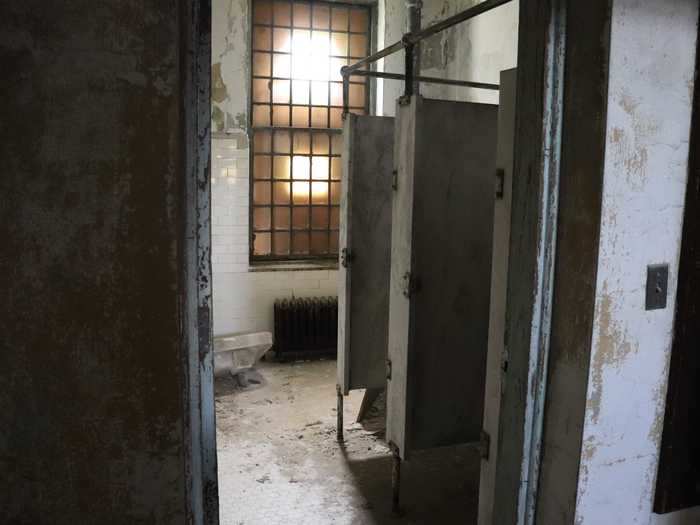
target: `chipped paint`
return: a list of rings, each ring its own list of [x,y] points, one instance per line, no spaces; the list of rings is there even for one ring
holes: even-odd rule
[[[612,368],[620,368],[624,366],[624,361],[628,355],[636,351],[636,346],[627,340],[624,326],[616,320],[613,310],[615,306],[615,298],[619,297],[619,293],[609,291],[608,283],[603,283],[603,289],[596,306],[596,315],[598,335],[598,347],[592,359],[590,375],[590,392],[587,404],[590,411],[590,419],[597,424],[600,411],[604,388],[603,373]]]
[[[212,0],[212,128],[214,132],[228,132],[234,129],[247,129],[248,123],[249,79],[250,74],[249,5],[248,0]]]
[[[662,519],[651,512],[664,411],[673,322],[673,311],[687,167],[692,88],[694,74],[698,5],[694,0],[660,4],[652,0],[614,0],[612,10],[606,149],[604,173],[603,204],[596,291],[596,303],[583,442],[580,463],[575,523],[583,525],[600,523],[683,524],[683,513]],[[670,272],[669,308],[645,312],[644,295],[647,264],[669,262]]]

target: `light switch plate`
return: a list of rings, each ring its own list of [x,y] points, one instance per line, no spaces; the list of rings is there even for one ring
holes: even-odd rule
[[[646,301],[646,310],[652,310],[663,309],[667,307],[668,284],[668,277],[669,269],[668,264],[656,264],[647,266]]]

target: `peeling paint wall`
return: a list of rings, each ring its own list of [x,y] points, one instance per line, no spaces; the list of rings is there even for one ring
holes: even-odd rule
[[[0,232],[4,245],[0,263],[0,444],[0,520],[6,523],[185,523],[184,358],[180,342],[179,281],[180,252],[183,127],[180,74],[180,3],[119,0],[49,2],[27,0],[0,5],[0,95],[4,101],[0,126],[0,156],[4,161],[0,185]]]
[[[249,0],[213,0],[212,5],[212,133],[240,132],[247,130],[248,98],[250,68],[249,41]]]
[[[663,517],[651,513],[662,428],[674,314],[675,288],[671,285],[667,309],[648,312],[643,308],[647,264],[670,263],[670,283],[676,283],[687,170],[689,132],[693,89],[698,10],[698,1],[613,0],[604,186],[592,351],[577,499],[576,524],[610,523],[669,524],[698,523],[700,516],[698,509]]]

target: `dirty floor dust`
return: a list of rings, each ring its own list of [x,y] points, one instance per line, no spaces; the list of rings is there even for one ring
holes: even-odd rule
[[[462,447],[451,447],[418,453],[402,466],[402,517],[391,515],[391,453],[383,440],[384,414],[381,398],[362,425],[355,423],[363,391],[355,391],[345,398],[345,444],[341,446],[336,442],[335,427],[336,417],[335,360],[294,363],[260,363],[248,386],[242,388],[237,379],[229,377],[216,380],[216,400],[220,517],[222,525],[373,524],[476,524],[479,459],[474,450]]]

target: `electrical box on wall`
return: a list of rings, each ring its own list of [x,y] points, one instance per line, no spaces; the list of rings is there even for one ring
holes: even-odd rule
[[[665,309],[667,305],[668,283],[668,273],[669,269],[668,264],[656,264],[647,266],[646,301],[646,310],[650,310]]]

